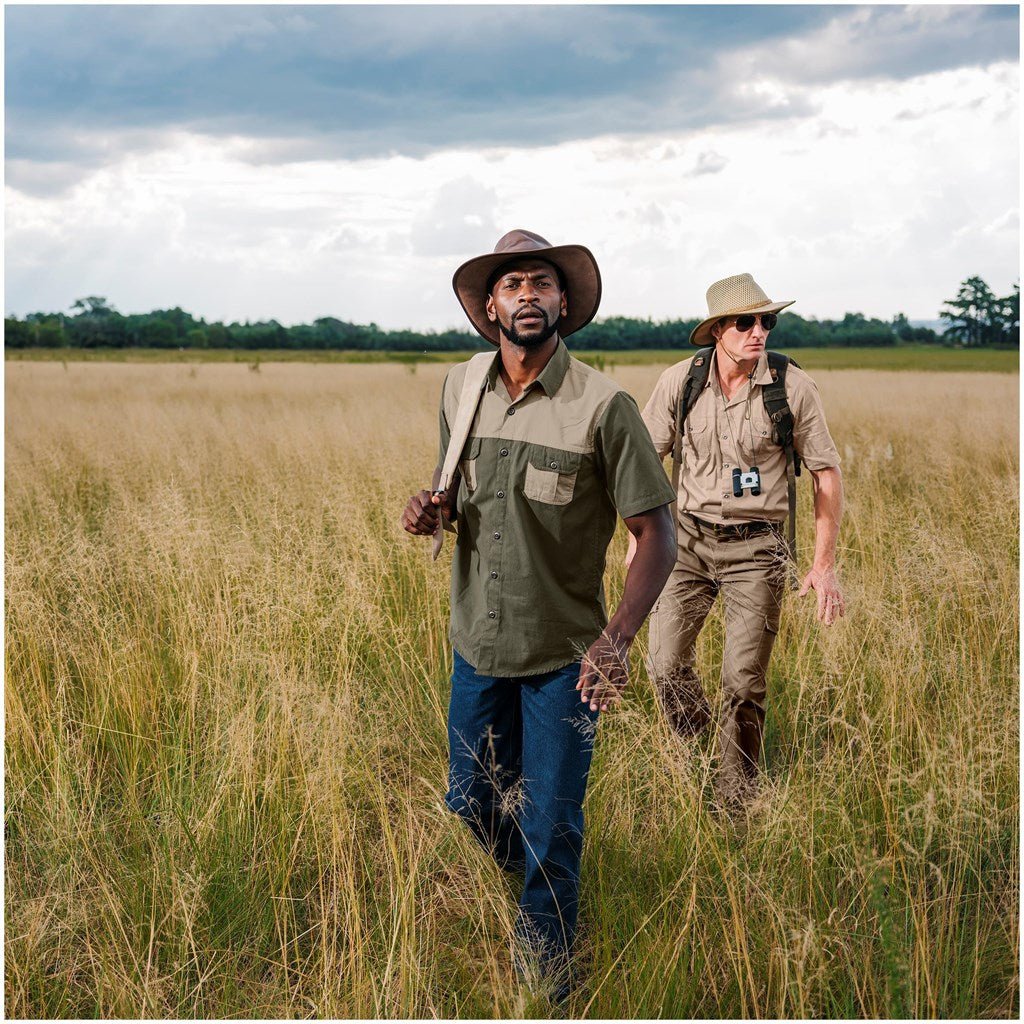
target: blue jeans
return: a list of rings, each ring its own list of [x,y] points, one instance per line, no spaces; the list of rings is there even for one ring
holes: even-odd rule
[[[455,651],[448,725],[450,760],[447,806],[464,820],[483,847],[505,869],[525,873],[517,923],[518,937],[552,969],[568,962],[576,928],[584,818],[582,808],[599,714],[581,702],[576,688],[580,662],[540,675],[511,678],[481,676]]]

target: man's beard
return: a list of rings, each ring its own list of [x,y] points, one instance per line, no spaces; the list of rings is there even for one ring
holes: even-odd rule
[[[523,337],[518,331],[515,316],[507,327],[498,320],[498,325],[501,332],[512,344],[525,349],[535,349],[540,347],[553,336],[557,329],[557,322],[549,324],[545,311],[533,307],[531,311],[539,314],[544,322],[544,327],[537,335],[529,337]]]

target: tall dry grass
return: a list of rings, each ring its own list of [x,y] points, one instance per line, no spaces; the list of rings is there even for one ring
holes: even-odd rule
[[[448,573],[396,525],[407,495],[426,483],[436,455],[436,403],[444,366],[194,365],[8,364],[6,430],[6,1013],[27,1017],[520,1016],[546,1012],[514,980],[508,952],[516,894],[444,807]],[[1017,377],[1000,375],[825,372],[817,375],[844,463],[848,499],[840,563],[850,608],[841,627],[820,630],[808,602],[789,601],[770,675],[766,791],[745,834],[722,827],[706,810],[710,739],[680,746],[667,732],[640,667],[628,703],[602,721],[588,799],[579,956],[585,982],[568,1012],[597,1017],[1014,1016],[1018,1010]],[[700,662],[713,691],[721,649],[721,618],[713,616],[700,644]],[[623,365],[614,374],[643,403],[660,368]],[[812,543],[809,487],[802,483],[800,529],[805,562]],[[624,535],[615,539],[609,592],[621,590]]]

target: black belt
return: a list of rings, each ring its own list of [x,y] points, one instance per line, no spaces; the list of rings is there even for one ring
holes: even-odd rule
[[[696,525],[698,529],[722,537],[736,537],[745,538],[779,530],[782,525],[773,521],[751,521],[726,525],[705,521],[686,511],[687,516]]]

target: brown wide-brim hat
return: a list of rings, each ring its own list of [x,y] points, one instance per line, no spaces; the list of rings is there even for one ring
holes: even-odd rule
[[[487,284],[490,277],[501,265],[519,257],[532,257],[550,262],[560,270],[563,277],[567,301],[567,314],[558,321],[558,334],[564,338],[579,330],[591,321],[598,310],[602,290],[600,274],[596,261],[589,249],[580,245],[553,246],[544,238],[530,231],[515,228],[500,239],[491,253],[468,260],[457,269],[453,277],[453,287],[460,303],[477,332],[493,344],[499,344],[500,333],[497,323],[490,321],[486,313]]]
[[[722,317],[744,314],[777,312],[793,304],[795,300],[772,302],[750,274],[744,273],[715,282],[706,291],[709,316],[699,323],[691,332],[690,343],[696,346],[714,345],[714,339],[709,328]]]

